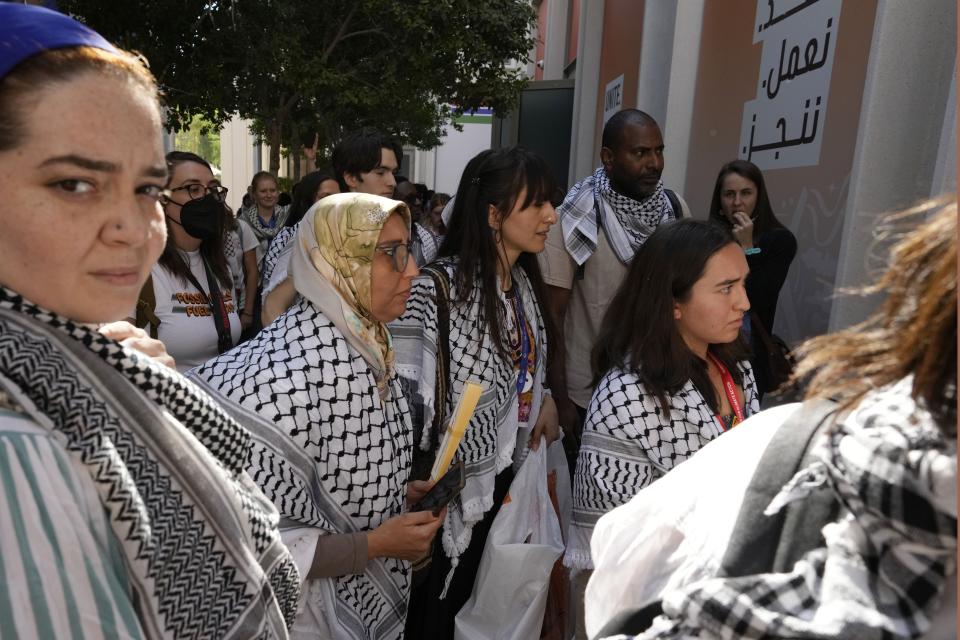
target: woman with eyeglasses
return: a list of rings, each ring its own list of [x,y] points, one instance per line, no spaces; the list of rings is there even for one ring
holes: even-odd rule
[[[196,154],[175,151],[167,154],[168,181],[161,197],[167,229],[166,245],[142,290],[136,308],[130,315],[135,325],[149,330],[151,336],[164,342],[179,371],[184,372],[232,348],[241,336],[241,321],[234,295],[234,284],[224,250],[225,197],[227,190],[216,180],[208,163]]]
[[[408,406],[399,385],[392,340],[386,324],[403,314],[418,267],[410,256],[410,213],[404,203],[373,195],[351,193],[330,195],[312,206],[298,226],[290,266],[299,301],[252,339],[188,374],[204,387],[248,430],[254,440],[248,471],[281,512],[281,534],[296,559],[305,584],[292,636],[344,639],[393,639],[402,637],[410,589],[411,563],[427,554],[442,518],[427,512],[406,512],[431,486],[423,482],[410,483],[413,438]]]

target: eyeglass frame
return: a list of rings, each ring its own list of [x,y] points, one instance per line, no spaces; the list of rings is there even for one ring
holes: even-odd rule
[[[413,241],[408,242],[385,245],[376,245],[374,249],[390,257],[391,257],[395,271],[402,274],[406,269],[412,256]],[[400,263],[400,258],[397,250],[403,246],[406,250],[402,266]]]
[[[213,191],[219,202],[225,202],[229,189],[219,184],[212,186],[202,185],[204,184],[195,182],[172,189],[165,189],[163,194],[169,199],[174,192],[186,190],[190,201],[201,199]],[[199,187],[204,189],[203,194],[195,197],[190,194],[189,189]]]

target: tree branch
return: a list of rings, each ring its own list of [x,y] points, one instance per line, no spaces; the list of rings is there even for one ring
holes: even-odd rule
[[[348,14],[341,24],[339,29],[328,47],[324,51],[321,57],[321,64],[325,65],[336,46],[341,42],[344,37],[346,30],[354,15],[360,3],[355,1]]]

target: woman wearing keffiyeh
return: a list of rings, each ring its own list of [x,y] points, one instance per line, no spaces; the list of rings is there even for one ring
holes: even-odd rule
[[[97,326],[126,316],[164,245],[165,229],[160,201],[166,176],[156,82],[141,62],[69,17],[38,7],[0,2],[0,225],[0,495],[0,634],[5,638],[286,638],[299,595],[297,570],[277,531],[278,513],[243,470],[251,444],[248,434],[201,391],[172,370],[97,331]]]
[[[541,305],[545,295],[536,259],[556,218],[550,199],[555,191],[549,167],[541,157],[518,147],[478,153],[465,167],[439,260],[432,266],[448,285],[449,294],[440,293],[432,276],[416,280],[407,312],[390,327],[397,344],[397,368],[408,387],[408,395],[415,417],[416,447],[431,461],[442,432],[433,426],[436,401],[446,404],[448,417],[467,380],[483,385],[479,402],[454,458],[464,462],[466,482],[462,493],[452,501],[425,580],[414,590],[407,632],[409,638],[452,639],[455,616],[470,596],[489,529],[530,443],[539,444],[543,433],[550,441],[560,436],[555,404],[544,386],[549,336]],[[446,385],[437,386],[438,350],[445,331],[450,359]],[[449,315],[445,323],[439,318],[443,295]],[[446,397],[437,398],[437,388],[447,388]]]
[[[618,611],[662,601],[662,613],[639,638],[956,638],[956,325],[957,321],[956,200],[937,200],[893,218],[895,226],[917,219],[922,224],[893,248],[891,266],[870,292],[887,294],[879,311],[866,322],[836,334],[813,339],[801,347],[797,378],[810,380],[804,404],[776,408],[744,423],[737,432],[706,447],[696,458],[598,523],[592,547],[597,570],[587,592],[588,626],[594,634]],[[798,473],[778,489],[755,495],[768,456],[783,457],[775,450],[782,431],[821,421]],[[765,568],[740,572],[745,555],[766,555],[767,545],[738,549],[750,532],[741,522],[763,526],[786,510],[786,519],[772,546],[777,554]],[[820,519],[791,519],[791,509],[814,515],[809,505],[826,500],[835,507]],[[697,495],[678,501],[678,487],[698,486]],[[807,548],[790,562],[779,561],[800,544]],[[831,414],[818,409],[816,400],[833,399]]]
[[[300,223],[291,260],[291,274],[300,300],[250,341],[196,369],[193,374],[254,437],[249,472],[282,513],[281,531],[306,581],[292,636],[344,640],[388,640],[402,637],[410,586],[411,562],[425,555],[441,520],[428,512],[404,513],[413,444],[408,406],[395,375],[393,342],[385,324],[403,312],[417,268],[410,256],[410,216],[405,204],[370,194],[329,195],[310,209]],[[413,503],[425,487],[417,482],[410,493]]]

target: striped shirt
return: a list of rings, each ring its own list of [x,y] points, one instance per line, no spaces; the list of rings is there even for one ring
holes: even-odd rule
[[[0,638],[144,638],[134,609],[121,547],[113,532],[88,471],[72,458],[55,435],[26,416],[0,408]]]

